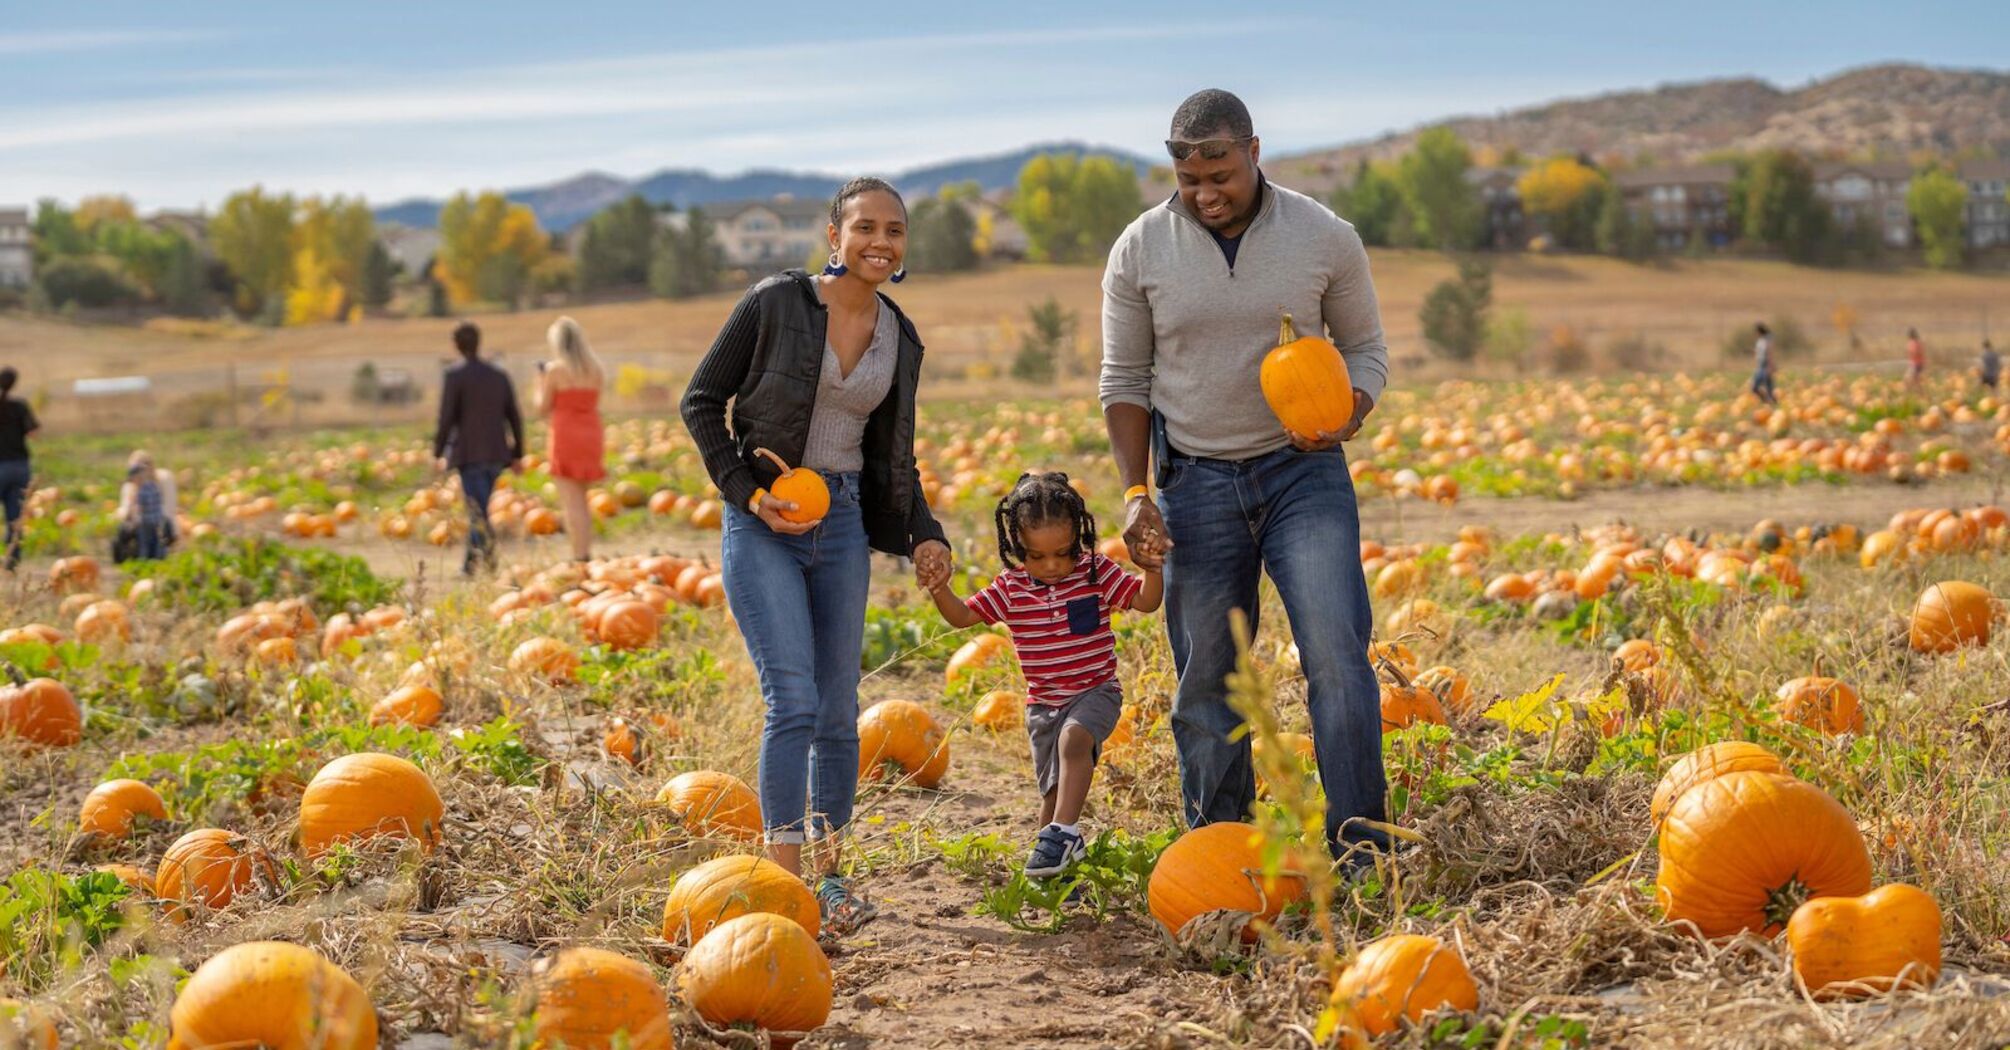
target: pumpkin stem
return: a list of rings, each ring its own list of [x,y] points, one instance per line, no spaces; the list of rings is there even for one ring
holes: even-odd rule
[[[758,448],[754,450],[754,454],[768,459],[778,468],[780,478],[786,478],[792,475],[793,469],[777,455],[768,449],[764,448]]]
[[[1795,876],[1781,886],[1769,892],[1764,912],[1769,922],[1769,929],[1785,926],[1796,910],[1812,896],[1812,889]]]
[[[1295,331],[1292,316],[1288,311],[1281,314],[1280,334],[1278,345],[1283,346],[1296,341],[1298,337]]]

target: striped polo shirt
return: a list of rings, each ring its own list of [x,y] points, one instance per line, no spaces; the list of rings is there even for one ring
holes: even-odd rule
[[[1117,666],[1110,614],[1113,609],[1128,609],[1143,586],[1140,579],[1123,571],[1115,562],[1093,552],[1080,559],[1074,572],[1059,582],[1047,584],[1018,568],[1005,571],[965,603],[986,624],[1004,623],[1009,629],[1027,685],[1029,703],[1059,706],[1078,694],[1114,680]],[[1090,566],[1095,568],[1095,582],[1090,581]]]

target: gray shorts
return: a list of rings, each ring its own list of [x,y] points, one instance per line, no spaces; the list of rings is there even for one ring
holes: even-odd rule
[[[1119,684],[1114,679],[1076,695],[1059,705],[1029,704],[1026,711],[1026,725],[1033,757],[1037,786],[1042,795],[1054,790],[1058,783],[1059,742],[1064,726],[1073,723],[1088,732],[1093,740],[1092,761],[1100,757],[1100,745],[1113,732],[1121,713],[1122,694]]]

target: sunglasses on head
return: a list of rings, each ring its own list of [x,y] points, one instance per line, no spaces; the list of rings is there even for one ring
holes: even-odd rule
[[[1205,160],[1218,160],[1228,155],[1230,151],[1253,141],[1253,136],[1240,136],[1229,138],[1219,138],[1196,141],[1189,141],[1174,139],[1164,140],[1167,151],[1174,160],[1183,161],[1196,152]]]

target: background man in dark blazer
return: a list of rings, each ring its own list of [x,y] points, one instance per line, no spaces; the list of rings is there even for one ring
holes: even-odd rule
[[[453,332],[453,342],[465,360],[446,371],[433,449],[438,469],[455,468],[459,473],[470,522],[467,551],[462,573],[472,575],[478,561],[492,569],[495,563],[493,534],[488,515],[488,504],[498,478],[504,470],[518,468],[525,445],[523,422],[510,378],[504,371],[478,358],[480,334],[475,324],[463,322]]]

